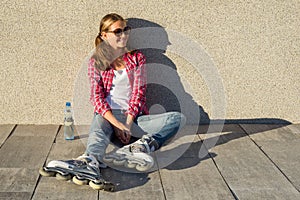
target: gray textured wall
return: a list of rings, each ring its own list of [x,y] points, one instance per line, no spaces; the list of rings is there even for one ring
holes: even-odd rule
[[[131,39],[131,44],[137,48],[143,48],[150,64],[148,74],[150,82],[148,93],[149,105],[153,113],[172,110],[181,110],[188,116],[189,120],[197,123],[200,113],[202,122],[222,118],[233,121],[256,122],[260,120],[271,122],[276,118],[280,122],[288,121],[293,123],[300,122],[300,70],[299,65],[300,39],[299,18],[300,2],[295,0],[278,1],[272,0],[240,1],[236,0],[212,1],[186,0],[167,1],[151,0],[147,1],[137,0],[96,1],[82,0],[45,1],[41,0],[2,0],[0,9],[1,21],[0,94],[0,124],[18,123],[23,124],[62,124],[64,105],[66,101],[73,101],[77,123],[89,123],[92,110],[88,102],[88,84],[86,77],[85,59],[93,48],[94,37],[98,32],[99,20],[107,13],[116,12],[129,19],[130,24],[137,28],[136,40]]]

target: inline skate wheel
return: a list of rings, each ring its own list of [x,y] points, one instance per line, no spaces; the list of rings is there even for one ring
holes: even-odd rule
[[[94,181],[90,181],[89,184],[89,186],[93,188],[95,190],[101,190],[105,187],[104,186],[102,182],[98,183],[92,182]]]
[[[71,179],[73,177],[69,174],[63,175],[59,173],[56,173],[56,179],[58,180],[67,181]]]
[[[103,160],[105,163],[109,163],[113,162],[113,158],[106,156],[104,158],[103,156]]]
[[[136,168],[137,164],[135,163],[130,163],[126,162],[125,164],[125,168],[126,167],[131,169]]]
[[[78,179],[75,175],[72,180],[75,184],[80,185],[84,185],[88,184],[88,180],[84,179]]]
[[[117,166],[121,166],[125,164],[124,163],[126,162],[126,159],[121,159],[123,160],[119,159],[115,159],[114,161],[113,159],[113,164]]]
[[[153,166],[150,164],[142,165],[138,165],[137,163],[136,168],[136,170],[143,172],[148,170]]]
[[[56,173],[51,171],[47,171],[43,168],[45,167],[43,167],[39,169],[40,176],[41,175],[45,177],[54,177]]]

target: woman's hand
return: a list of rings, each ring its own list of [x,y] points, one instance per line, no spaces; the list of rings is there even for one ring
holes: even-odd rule
[[[130,140],[131,136],[130,128],[122,123],[118,123],[117,126],[114,126],[114,130],[115,134],[120,140],[123,144],[128,144]]]
[[[105,120],[106,118],[114,128],[114,131],[116,135],[121,141],[124,144],[128,144],[130,140],[131,136],[131,134],[130,129],[133,122],[133,117],[130,115],[127,116],[126,123],[124,124],[118,121],[113,115],[111,111],[107,111],[104,116]]]

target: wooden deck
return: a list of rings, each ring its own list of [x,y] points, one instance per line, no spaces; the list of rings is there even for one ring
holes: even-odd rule
[[[64,141],[61,126],[49,125],[0,125],[0,199],[26,200],[63,199],[93,200],[112,199],[147,199],[151,200],[164,199],[170,200],[177,199],[226,199],[281,199],[300,200],[300,125],[226,124],[221,131],[218,131],[219,125],[205,126],[196,127],[188,126],[181,131],[182,135],[156,153],[156,159],[161,168],[150,173],[141,174],[120,172],[110,168],[102,170],[105,178],[117,184],[116,192],[112,193],[101,191],[96,191],[87,186],[78,186],[70,182],[59,181],[54,178],[47,178],[39,176],[38,169],[50,160],[75,158],[83,153],[89,127],[81,126],[77,128],[80,137],[72,141]],[[186,153],[178,156],[178,152]],[[164,166],[168,162],[172,164]]]

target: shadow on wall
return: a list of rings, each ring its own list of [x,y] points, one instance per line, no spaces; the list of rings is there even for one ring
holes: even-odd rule
[[[183,113],[187,118],[187,122],[191,124],[200,124],[221,123],[236,124],[240,123],[247,124],[289,124],[291,123],[285,120],[272,118],[250,119],[230,119],[212,120],[201,105],[198,105],[190,94],[185,91],[183,84],[177,72],[177,68],[173,61],[165,55],[168,46],[172,45],[169,40],[168,33],[163,27],[156,23],[147,20],[136,18],[128,18],[128,25],[133,28],[128,43],[128,47],[131,49],[137,49],[143,52],[147,60],[147,75],[148,79],[147,92],[147,105],[150,110],[150,114],[154,114],[172,111],[178,111]]]
[[[157,24],[143,19],[129,18],[128,21],[128,25],[133,28],[128,43],[128,47],[131,49],[137,49],[143,52],[147,60],[147,76],[148,80],[147,91],[147,105],[150,111],[150,114],[155,114],[172,111],[176,111],[181,112],[187,116],[187,121],[195,125],[195,120],[199,121],[206,124],[210,122],[208,115],[201,106],[198,105],[193,99],[191,95],[186,92],[177,72],[177,68],[173,61],[165,55],[168,45],[171,45],[168,36],[168,34],[164,28]],[[195,116],[200,114],[200,116]]]

